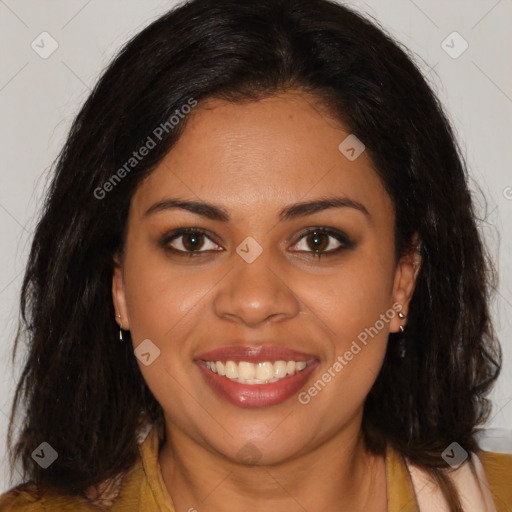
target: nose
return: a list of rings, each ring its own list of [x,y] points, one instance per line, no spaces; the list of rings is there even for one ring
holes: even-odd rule
[[[278,321],[293,317],[300,312],[300,302],[289,285],[283,271],[280,271],[280,267],[273,261],[269,250],[263,250],[259,257],[251,263],[246,262],[237,253],[233,254],[234,265],[232,269],[221,282],[214,300],[215,313],[221,318],[227,318],[254,328],[268,321]]]

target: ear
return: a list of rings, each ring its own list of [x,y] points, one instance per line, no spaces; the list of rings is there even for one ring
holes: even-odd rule
[[[125,287],[124,280],[123,267],[118,253],[116,253],[113,258],[114,262],[114,269],[112,279],[112,297],[116,316],[115,320],[122,329],[126,330],[130,330],[129,320],[127,312]]]
[[[415,234],[412,240],[410,252],[402,256],[397,265],[394,278],[393,289],[393,304],[399,305],[396,310],[402,312],[406,317],[409,309],[409,304],[415,289],[416,281],[419,270],[421,266],[421,255],[420,253],[421,243],[417,234]],[[398,332],[401,326],[405,326],[407,319],[399,318],[398,313],[390,322],[390,332]]]

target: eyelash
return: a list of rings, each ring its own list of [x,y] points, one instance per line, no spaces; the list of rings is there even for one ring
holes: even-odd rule
[[[299,252],[304,252],[311,255],[315,258],[319,259],[324,256],[334,256],[344,250],[353,248],[354,244],[346,234],[340,231],[321,227],[312,227],[300,234],[298,240],[294,245],[298,243],[309,235],[315,233],[331,236],[337,240],[341,245],[337,249],[322,252],[306,251],[296,251]],[[192,233],[197,234],[202,234],[215,243],[204,229],[193,227],[181,228],[165,235],[159,244],[167,251],[169,251],[179,256],[188,257],[196,257],[208,251],[183,251],[169,246],[168,244],[181,236]]]

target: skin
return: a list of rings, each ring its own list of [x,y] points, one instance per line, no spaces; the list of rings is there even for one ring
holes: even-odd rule
[[[406,315],[419,266],[417,253],[394,259],[394,208],[365,151],[351,162],[337,148],[350,132],[328,116],[315,99],[297,90],[262,100],[236,104],[216,99],[206,100],[193,109],[180,140],[134,194],[130,208],[126,244],[113,276],[113,298],[120,326],[130,330],[135,347],[148,338],[162,351],[149,367],[139,363],[144,378],[165,412],[167,441],[160,449],[159,461],[165,485],[178,511],[257,511],[264,509],[280,511],[386,510],[385,459],[369,455],[360,436],[363,403],[382,365],[389,332],[397,332],[404,323],[397,315],[305,406],[294,396],[278,405],[244,409],[219,398],[208,386],[193,359],[202,352],[227,345],[273,343],[316,355],[320,363],[301,390],[306,390],[346,352],[358,335],[398,302]],[[167,251],[158,243],[165,234],[182,227],[201,227],[208,231],[199,255],[189,258]],[[279,211],[293,203],[330,197],[343,196],[363,204],[369,214],[352,207],[332,208],[281,222]],[[337,254],[314,258],[315,245],[302,235],[309,226],[342,230],[355,244]],[[228,222],[215,221],[180,208],[144,214],[153,204],[169,197],[215,203],[231,216]],[[264,250],[250,265],[236,253],[236,247],[250,235]],[[240,454],[252,450],[259,457],[252,466],[240,460]],[[340,247],[339,241],[325,234],[324,251]],[[184,251],[183,236],[167,244]]]

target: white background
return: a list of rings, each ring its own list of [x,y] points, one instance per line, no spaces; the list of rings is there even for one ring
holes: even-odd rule
[[[17,481],[8,479],[5,437],[16,372],[11,363],[12,346],[18,315],[18,299],[25,262],[43,191],[53,163],[64,141],[72,120],[105,66],[123,43],[176,2],[159,0],[131,1],[123,0],[0,0],[0,48],[2,63],[0,74],[1,153],[0,186],[0,493]],[[381,25],[412,51],[448,111],[462,146],[472,177],[472,189],[480,188],[485,196],[475,195],[483,230],[500,275],[499,289],[491,309],[504,353],[503,372],[492,395],[494,407],[484,448],[512,452],[512,340],[510,335],[512,323],[512,93],[511,55],[512,51],[512,0],[373,0],[367,2],[353,1],[348,4],[376,18]],[[58,49],[47,59],[41,58],[31,47],[31,43],[45,30],[58,42]],[[454,60],[440,45],[455,30],[468,42],[468,49]],[[456,51],[465,43],[456,36],[450,36],[446,43]]]

